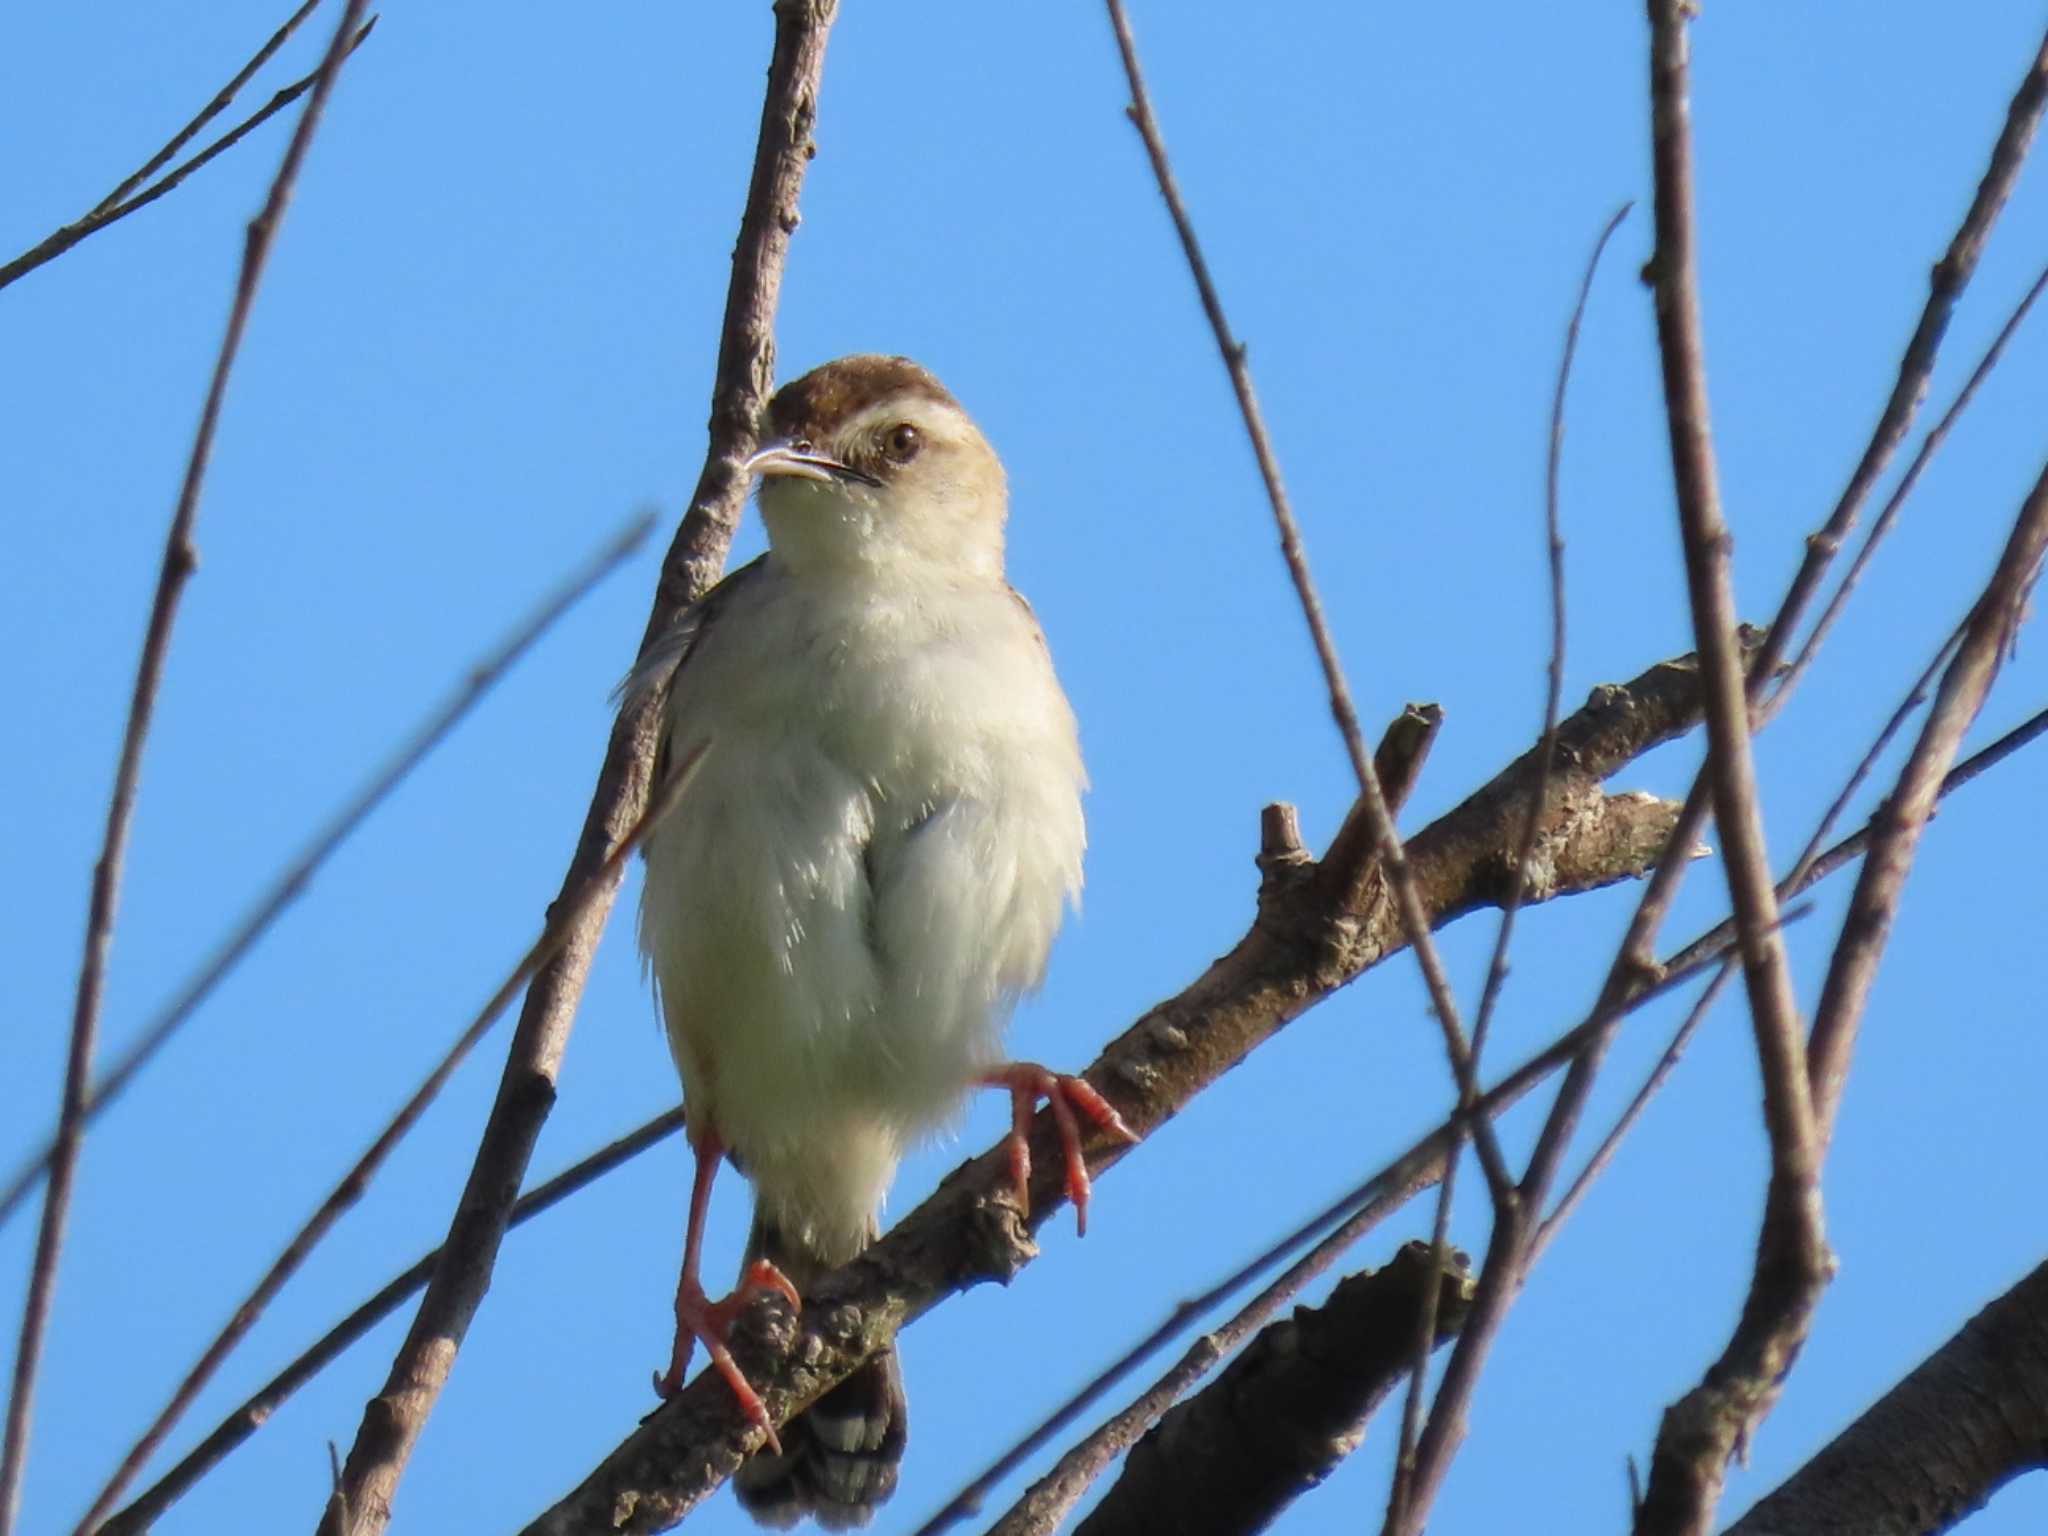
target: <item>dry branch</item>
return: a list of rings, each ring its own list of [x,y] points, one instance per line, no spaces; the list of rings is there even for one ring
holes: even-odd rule
[[[1446,971],[1430,937],[1430,917],[1416,890],[1408,859],[1376,771],[1365,752],[1355,709],[1307,562],[1300,532],[1253,386],[1246,347],[1232,332],[1177,184],[1143,78],[1130,25],[1121,0],[1106,0],[1108,15],[1132,97],[1126,112],[1141,138],[1231,384],[1267,494],[1283,556],[1324,677],[1331,708],[1359,784],[1359,802],[1378,858],[1384,867],[1427,988],[1464,1109],[1469,1110],[1478,1093],[1475,1064]],[[1496,1201],[1514,1201],[1514,1188],[1490,1121],[1471,1121],[1475,1147]]]
[[[197,970],[142,1028],[95,1083],[84,1107],[84,1124],[91,1124],[109,1107],[265,935],[288,906],[304,893],[327,860],[454,730],[550,627],[638,549],[652,528],[652,517],[638,514],[466,672],[447,698],[411,733],[342,809],[317,829]],[[0,1195],[0,1224],[4,1222],[49,1166],[54,1141],[29,1157]]]
[[[269,1303],[347,1209],[359,1200],[386,1158],[424,1114],[463,1061],[529,979],[561,949],[595,904],[608,898],[629,858],[680,800],[704,749],[687,758],[603,865],[551,909],[542,932],[367,1149],[301,1227],[249,1295],[236,1310],[104,1486],[74,1535],[89,1536],[228,1354],[251,1329]]]
[[[101,849],[94,871],[59,1114],[42,1217],[15,1357],[0,1468],[0,1536],[8,1536],[17,1518],[34,1392],[84,1124],[101,998],[142,760],[179,604],[198,557],[192,538],[199,501],[227,386],[278,229],[366,0],[349,0],[312,83],[311,94],[260,210],[248,226],[234,296],[169,527],[122,738]]]
[[[0,289],[64,254],[93,234],[157,201],[305,94],[320,78],[324,65],[276,92],[266,104],[196,154],[137,193],[133,187],[159,168],[229,103],[233,95],[317,5],[319,0],[307,0],[207,107],[146,164],[121,183],[85,216],[55,231],[27,251],[0,266]],[[351,54],[367,40],[376,24],[374,16],[357,29],[346,50]]]
[[[2003,554],[1976,605],[1922,731],[1892,793],[1873,819],[1871,840],[1816,1010],[1810,1045],[1810,1085],[1819,1147],[1824,1149],[1839,1102],[1856,1031],[1921,833],[1940,795],[1963,735],[1976,717],[2012,642],[2048,546],[2048,468],[2044,470],[2020,510]],[[1707,1530],[1725,1478],[1726,1465],[1770,1409],[1806,1331],[1814,1302],[1811,1273],[1789,1251],[1776,1202],[1767,1207],[1751,1288],[1727,1348],[1695,1388],[1666,1411],[1652,1458],[1650,1480],[1635,1520],[1638,1536],[1694,1536]]]
[[[1264,1529],[1292,1501],[1321,1482],[1362,1442],[1369,1417],[1412,1366],[1412,1344],[1419,1317],[1431,1316],[1437,1345],[1456,1334],[1468,1307],[1473,1283],[1459,1255],[1440,1268],[1428,1243],[1410,1243],[1379,1271],[1363,1271],[1341,1280],[1323,1306],[1297,1308],[1291,1318],[1268,1326],[1205,1390],[1171,1410],[1131,1452],[1120,1478],[1076,1530],[1076,1536],[1227,1536]]]
[[[490,1116],[432,1283],[380,1393],[369,1402],[343,1472],[338,1519],[322,1518],[323,1534],[341,1526],[352,1536],[376,1536],[386,1526],[398,1480],[488,1286],[506,1223],[555,1093],[556,1075],[610,901],[608,891],[529,990]],[[716,581],[746,496],[743,462],[752,451],[773,380],[773,321],[789,239],[798,222],[797,199],[809,158],[827,36],[836,0],[776,0],[774,41],[754,166],[734,258],[714,384],[708,455],[689,508],[666,558],[642,645],[643,653],[682,608]],[[646,801],[654,753],[657,701],[651,697],[620,713],[562,889],[577,888],[618,844]]]
[[[1298,1015],[1404,946],[1404,923],[1383,878],[1367,878],[1360,901],[1342,907],[1330,898],[1355,885],[1350,872],[1325,870],[1291,838],[1291,817],[1269,815],[1257,913],[1244,937],[1184,992],[1151,1010],[1113,1042],[1086,1073],[1142,1138]],[[947,1296],[986,1280],[1008,1281],[1036,1255],[1014,1206],[1003,1147],[993,1148],[951,1174],[930,1198],[845,1268],[813,1286],[800,1323],[779,1302],[762,1302],[744,1314],[735,1330],[735,1352],[779,1425],[886,1345],[905,1326]],[[666,1529],[708,1495],[761,1436],[736,1413],[729,1391],[715,1377],[701,1376],[650,1417],[575,1490],[527,1527],[532,1536]],[[1557,756],[1537,844],[1583,851],[1582,822],[1668,828],[1677,807],[1647,797],[1605,796],[1599,782],[1700,718],[1699,674],[1689,658],[1658,664],[1626,685],[1602,688],[1558,729]],[[1416,888],[1438,927],[1504,893],[1535,769],[1535,748],[1410,842]],[[1044,1114],[1035,1127],[1032,1227],[1049,1218],[1064,1200],[1052,1126]],[[1564,866],[1546,896],[1639,875],[1659,851],[1620,837],[1621,863],[1599,868]],[[1122,1146],[1097,1147],[1090,1169],[1100,1171],[1122,1157]],[[1570,867],[1583,884],[1561,882]]]
[[[243,1403],[156,1483],[100,1526],[94,1536],[142,1536],[170,1506],[264,1424],[285,1400],[428,1282],[442,1254],[438,1247],[411,1265],[355,1309]],[[683,1113],[677,1107],[662,1113],[523,1195],[513,1209],[508,1227],[516,1227],[683,1128]]]

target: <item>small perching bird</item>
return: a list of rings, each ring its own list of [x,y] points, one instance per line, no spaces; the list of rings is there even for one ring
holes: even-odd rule
[[[778,391],[769,408],[768,439],[748,463],[771,548],[687,610],[632,685],[667,690],[657,782],[686,765],[692,777],[674,811],[648,841],[640,930],[683,1088],[694,1169],[671,1361],[656,1390],[672,1395],[699,1338],[751,1417],[768,1429],[767,1413],[723,1344],[733,1313],[759,1289],[796,1293],[874,1240],[884,1193],[905,1150],[952,1119],[976,1083],[1013,1093],[1012,1165],[1023,1201],[1029,1172],[1024,1132],[1039,1097],[1049,1098],[1065,1146],[1068,1190],[1084,1223],[1088,1188],[1077,1109],[1103,1131],[1131,1136],[1107,1103],[1082,1080],[1003,1059],[1000,1037],[1013,1001],[1040,982],[1054,933],[1082,884],[1084,774],[1073,716],[1030,608],[1004,581],[1005,472],[984,436],[933,375],[907,359],[861,354],[824,365]],[[900,1374],[892,1352],[874,1360],[788,1425],[735,1479],[742,1499],[761,1519],[784,1524],[809,1511],[832,1526],[864,1523],[893,1489],[907,1431]],[[728,1157],[752,1183],[756,1209],[739,1289],[714,1303],[699,1283],[703,1223],[719,1159]]]

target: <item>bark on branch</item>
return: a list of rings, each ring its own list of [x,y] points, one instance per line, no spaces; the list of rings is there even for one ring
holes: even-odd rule
[[[1473,1282],[1461,1255],[1439,1272],[1428,1243],[1409,1243],[1385,1267],[1345,1277],[1322,1306],[1297,1308],[1292,1317],[1268,1325],[1207,1388],[1171,1410],[1132,1451],[1120,1478],[1076,1531],[1076,1536],[1225,1536],[1263,1529],[1297,1497],[1321,1483],[1362,1442],[1369,1417],[1410,1369],[1427,1286],[1437,1286],[1435,1340],[1440,1344],[1457,1334],[1470,1303]]]
[[[1977,1315],[1794,1475],[1729,1529],[1725,1536],[1921,1536],[1948,1530],[1985,1504],[1997,1489],[2022,1473],[2048,1468],[2048,1262],[2043,1263]]]

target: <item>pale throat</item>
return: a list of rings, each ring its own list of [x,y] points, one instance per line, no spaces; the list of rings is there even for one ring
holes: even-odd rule
[[[1001,583],[1004,565],[1003,515],[1000,503],[992,508],[948,502],[934,504],[889,490],[841,489],[794,478],[765,480],[758,495],[759,510],[776,560],[795,574],[865,581],[879,579],[948,585],[963,582]]]

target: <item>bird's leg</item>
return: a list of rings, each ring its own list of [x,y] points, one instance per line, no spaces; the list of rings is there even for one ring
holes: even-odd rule
[[[794,1307],[801,1308],[795,1287],[771,1262],[762,1259],[749,1266],[732,1294],[715,1303],[706,1296],[699,1279],[703,1231],[712,1184],[725,1147],[713,1129],[690,1136],[695,1163],[682,1266],[675,1301],[676,1330],[669,1369],[653,1379],[656,1393],[665,1399],[676,1394],[697,1340],[703,1340],[714,1366],[730,1386],[744,1413],[764,1431],[768,1447],[779,1454],[781,1448],[765,1407],[732,1358],[725,1342],[733,1317],[756,1294],[767,1289],[780,1292]]]
[[[1021,1211],[1028,1216],[1031,1163],[1029,1147],[1030,1126],[1038,1100],[1045,1099],[1053,1115],[1065,1157],[1066,1192],[1076,1211],[1077,1232],[1084,1235],[1091,1185],[1082,1146],[1082,1132],[1076,1110],[1085,1115],[1101,1130],[1131,1144],[1139,1140],[1100,1092],[1079,1076],[1056,1073],[1034,1063],[1012,1062],[985,1072],[975,1080],[981,1084],[1004,1089],[1011,1093],[1013,1125],[1007,1148]]]

